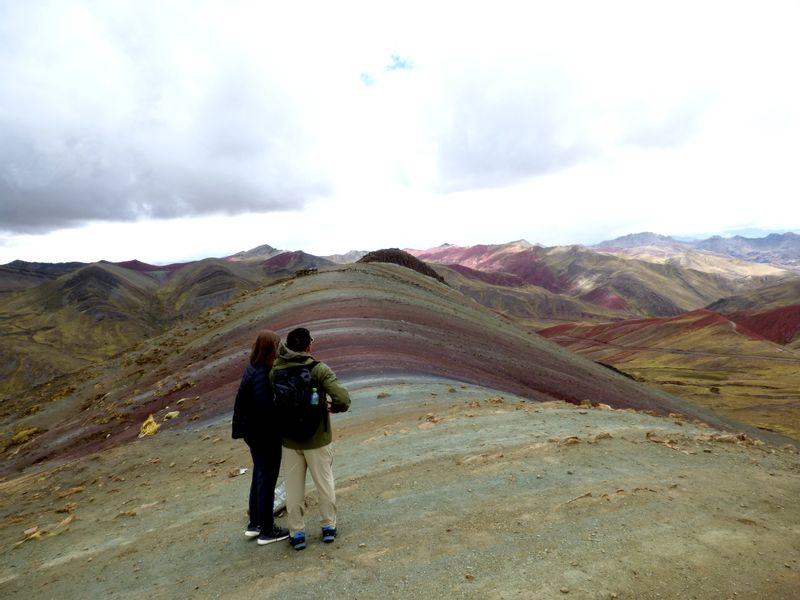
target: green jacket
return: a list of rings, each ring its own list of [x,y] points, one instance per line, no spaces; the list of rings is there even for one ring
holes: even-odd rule
[[[318,362],[310,372],[318,390],[324,393],[323,397],[328,396],[331,402],[331,411],[335,413],[345,412],[349,409],[351,401],[348,392],[339,382],[333,370],[324,363]],[[307,450],[322,447],[331,443],[332,439],[332,433],[330,421],[330,414],[326,412],[323,419],[314,435],[308,441],[300,442],[283,438],[282,443],[286,448]],[[271,382],[275,371],[290,367],[311,364],[315,360],[310,354],[291,350],[281,343],[270,377]]]

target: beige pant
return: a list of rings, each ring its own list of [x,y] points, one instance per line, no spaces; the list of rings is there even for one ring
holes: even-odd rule
[[[322,447],[309,450],[298,450],[282,447],[282,457],[286,490],[286,503],[288,519],[288,525],[291,536],[304,530],[306,469],[310,472],[318,493],[322,527],[336,527],[336,505],[335,488],[332,467],[334,451],[332,443]]]

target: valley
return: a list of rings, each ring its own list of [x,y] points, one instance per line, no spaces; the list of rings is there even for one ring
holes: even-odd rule
[[[614,366],[638,380],[648,383],[738,421],[769,431],[776,431],[800,440],[800,406],[797,391],[800,387],[800,355],[794,350],[780,346],[740,327],[716,313],[701,310],[670,318],[627,321],[603,325],[563,325],[541,330],[542,335],[596,361]]]
[[[795,534],[800,476],[798,273],[790,265],[728,263],[715,254],[707,271],[645,260],[615,254],[576,247],[548,249],[517,242],[507,245],[408,251],[389,249],[335,260],[265,247],[226,258],[160,267],[141,263],[73,265],[65,271],[46,269],[39,284],[16,268],[0,300],[3,370],[0,422],[0,542],[7,551],[0,563],[2,597],[248,597],[255,581],[268,597],[339,597],[340,592],[363,598],[407,597],[409,589],[441,597],[651,598],[676,596],[792,598],[800,582],[800,553]],[[245,445],[229,439],[231,403],[254,337],[263,328],[285,333],[301,323],[315,335],[315,357],[328,363],[353,394],[353,411],[336,417],[337,473],[344,532],[333,548],[313,543],[300,558],[285,545],[257,549],[241,537],[248,477],[230,476],[250,464]],[[159,428],[154,435],[139,437],[149,416]],[[311,490],[306,501],[313,513],[316,494]],[[296,578],[281,576],[300,564]]]

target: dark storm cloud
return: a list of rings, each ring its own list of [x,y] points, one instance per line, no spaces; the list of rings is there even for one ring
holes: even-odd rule
[[[270,79],[268,69],[252,58],[217,55],[207,62],[202,54],[189,64],[166,42],[168,35],[146,20],[123,25],[125,15],[74,14],[63,4],[56,5],[64,14],[2,4],[0,15],[17,27],[0,26],[0,69],[3,73],[3,92],[0,96],[0,231],[39,233],[96,220],[123,221],[297,208],[329,188],[328,178],[312,161],[313,141],[307,117],[296,111],[283,82]],[[45,19],[66,20],[65,32]],[[70,34],[69,21],[79,33],[85,37]],[[142,29],[153,35],[149,45]]]
[[[164,218],[221,213],[233,214],[248,211],[280,210],[300,206],[308,198],[324,191],[326,185],[300,176],[296,165],[287,164],[276,148],[270,148],[268,139],[257,136],[258,127],[248,127],[246,122],[233,125],[244,129],[229,129],[230,119],[223,119],[187,139],[182,140],[170,151],[158,146],[158,139],[143,139],[133,146],[125,141],[123,132],[109,136],[76,133],[72,136],[54,136],[40,145],[23,131],[15,131],[6,123],[0,124],[0,158],[2,169],[0,180],[0,227],[6,231],[41,232],[93,220],[126,221],[149,217]]]

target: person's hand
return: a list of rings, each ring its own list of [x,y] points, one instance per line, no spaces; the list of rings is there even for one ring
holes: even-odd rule
[[[326,398],[326,402],[327,410],[329,413],[333,413],[332,406],[332,402],[330,398]]]

